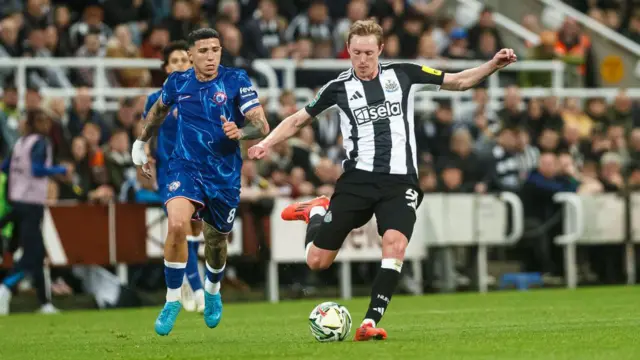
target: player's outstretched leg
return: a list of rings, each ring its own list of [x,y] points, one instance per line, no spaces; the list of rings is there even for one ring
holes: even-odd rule
[[[183,305],[187,311],[197,311],[201,313],[204,311],[204,291],[203,286],[198,268],[198,252],[200,244],[202,229],[202,221],[191,222],[191,234],[187,236],[187,242],[189,251],[187,264],[185,273],[187,280],[193,295],[193,304],[187,307]]]
[[[323,222],[324,217],[331,201],[325,196],[321,196],[305,202],[299,202],[291,204],[284,209],[281,213],[281,218],[286,221],[294,221],[299,220],[304,221],[308,224],[305,239],[305,254],[308,255],[311,246]]]
[[[227,238],[228,234],[219,232],[211,225],[204,223],[205,253],[206,268],[205,287],[205,299],[204,318],[206,325],[210,328],[215,328],[220,322],[223,308],[220,292],[220,282],[223,278],[227,255]]]
[[[167,335],[171,332],[181,308],[181,288],[183,281],[188,255],[186,240],[186,235],[189,230],[191,217],[195,210],[194,205],[188,200],[184,198],[173,198],[167,203],[168,219],[168,232],[164,250],[165,278],[167,289],[166,302],[155,323],[155,329],[158,335]]]
[[[369,307],[361,326],[356,330],[355,334],[354,341],[383,340],[387,338],[387,334],[385,329],[375,327],[380,321],[386,310],[393,294],[399,282],[402,268],[405,250],[408,244],[408,240],[406,236],[397,230],[388,230],[383,234],[382,245],[383,258],[381,262],[381,267],[373,283]]]

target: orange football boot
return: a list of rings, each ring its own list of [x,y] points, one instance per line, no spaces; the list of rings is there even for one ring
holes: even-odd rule
[[[371,323],[365,323],[360,326],[355,332],[354,341],[367,341],[372,339],[375,340],[385,340],[387,337],[387,333],[384,329],[380,328],[373,327]]]
[[[319,206],[323,207],[325,210],[329,207],[330,199],[325,196],[321,196],[305,202],[300,202],[294,203],[288,206],[283,210],[281,214],[281,218],[286,221],[302,220],[308,223],[309,221],[311,209],[314,207]]]

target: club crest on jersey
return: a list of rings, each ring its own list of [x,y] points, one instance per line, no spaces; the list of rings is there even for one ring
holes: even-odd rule
[[[393,92],[399,89],[398,83],[390,79],[388,79],[385,84],[385,90],[388,92]]]
[[[173,181],[175,182],[170,183],[168,187],[168,190],[171,192],[173,192],[177,190],[181,185],[182,184],[178,181]]]
[[[212,99],[216,104],[221,105],[225,103],[226,103],[227,97],[226,93],[221,91],[219,91],[215,93]]]

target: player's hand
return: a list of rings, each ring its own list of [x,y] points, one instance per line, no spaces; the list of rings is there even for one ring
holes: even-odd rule
[[[252,159],[260,159],[264,158],[267,154],[269,149],[267,148],[269,147],[261,142],[249,148],[248,153],[249,158]]]
[[[140,140],[136,140],[133,144],[132,149],[132,161],[137,167],[141,167],[143,176],[147,178],[151,178],[152,174],[145,149],[146,142]]]
[[[240,139],[242,135],[242,131],[238,128],[236,123],[231,121],[228,121],[225,116],[222,115],[220,118],[222,122],[222,127],[225,134],[228,138],[234,140],[238,140]]]
[[[513,49],[508,48],[504,48],[497,52],[493,59],[497,66],[499,70],[500,69],[505,67],[517,61],[517,57],[514,52]]]

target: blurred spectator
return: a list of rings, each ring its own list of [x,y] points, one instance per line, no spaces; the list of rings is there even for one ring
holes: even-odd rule
[[[100,31],[96,28],[91,28],[84,38],[84,44],[76,51],[76,57],[95,58],[103,58],[106,54],[106,50],[102,46],[100,40]],[[95,75],[94,67],[89,67],[87,68],[80,68],[76,69],[78,78],[77,83],[83,86],[93,87]]]
[[[536,34],[541,34],[542,30],[542,26],[540,24],[538,16],[534,14],[527,14],[523,16],[522,21],[522,26],[529,30],[530,31]]]
[[[9,155],[10,151],[17,140],[21,136],[20,131],[20,114],[17,108],[18,100],[18,95],[17,90],[12,83],[8,83],[4,85],[0,106],[0,157],[5,158]]]
[[[480,33],[479,44],[476,49],[474,54],[476,59],[483,60],[487,61],[492,59],[499,50],[497,40],[493,32],[487,31]]]
[[[615,192],[623,190],[625,185],[625,182],[622,176],[622,165],[623,165],[621,156],[612,152],[608,152],[603,155],[600,163],[601,167],[600,174],[600,180],[604,187],[604,192]]]
[[[89,32],[93,28],[100,30],[100,39],[101,45],[106,46],[107,40],[111,37],[112,33],[111,29],[103,22],[104,13],[101,7],[94,5],[88,5],[83,12],[83,19],[77,22],[70,27],[69,32],[71,47],[74,51],[84,43],[84,38]]]
[[[395,34],[390,34],[385,37],[384,42],[385,45],[383,49],[382,58],[387,59],[392,59],[400,57],[400,42],[398,36]],[[349,58],[348,53],[344,52],[341,58]]]
[[[330,40],[332,35],[332,25],[330,17],[329,19],[328,9],[324,1],[325,0],[312,0],[307,13],[301,13],[292,20],[285,34],[286,39],[289,43],[303,39],[310,39],[314,41],[326,40]]]
[[[437,188],[438,192],[449,193],[461,193],[466,191],[463,187],[464,179],[464,174],[458,165],[454,162],[446,162],[443,166],[440,173],[440,179],[439,184]]]
[[[423,33],[425,24],[424,17],[417,13],[410,11],[402,18],[402,26],[396,32],[398,36],[399,42],[401,44],[400,49],[400,57],[406,59],[417,58],[418,44],[421,34]]]
[[[555,48],[557,41],[557,34],[551,31],[544,31],[540,33],[540,44],[530,49],[526,60],[553,60],[558,58]],[[519,73],[519,79],[521,87],[552,87],[552,75],[550,72],[530,71],[523,71]]]
[[[68,6],[60,5],[56,7],[54,13],[54,22],[53,24],[57,31],[58,40],[56,56],[71,56],[74,52],[72,45],[70,34],[71,20],[71,16]]]
[[[623,34],[640,45],[640,8],[638,8],[634,14],[630,17],[628,28]]]
[[[171,41],[183,40],[187,38],[190,32],[198,28],[197,24],[194,21],[194,14],[190,2],[187,0],[175,0],[173,4],[171,15],[165,22],[165,24],[169,30]]]
[[[529,133],[523,128],[519,128],[517,132],[516,151],[517,155],[515,157],[518,164],[519,175],[521,180],[524,181],[527,177],[529,173],[537,167],[540,155],[540,150],[535,146],[531,144]]]
[[[245,69],[250,73],[252,72],[250,66],[250,60],[244,57],[241,53],[243,46],[243,37],[239,30],[234,25],[224,30],[221,36],[222,45],[226,52],[225,56],[228,56],[227,62],[231,66]]]
[[[486,165],[478,155],[473,150],[472,138],[470,132],[465,128],[459,128],[454,131],[451,140],[451,153],[438,159],[438,170],[446,169],[447,167],[456,168],[461,171],[461,183],[454,188],[466,192],[486,193],[487,189],[488,177],[489,173],[486,169]],[[451,190],[452,186],[447,188]],[[457,175],[450,175],[455,177]]]
[[[107,142],[109,130],[99,114],[92,109],[92,99],[88,88],[81,87],[77,89],[76,96],[73,101],[73,105],[69,111],[69,121],[67,125],[70,136],[73,137],[79,136],[82,132],[84,126],[88,123],[98,124],[101,130],[102,136],[101,143]]]
[[[292,156],[291,163],[293,167],[298,167],[304,171],[307,175],[306,179],[312,181],[314,176],[314,169],[320,159],[320,148],[316,142],[313,130],[311,126],[306,126],[299,131],[298,136],[289,140],[289,144],[292,148]]]
[[[105,12],[105,23],[112,28],[116,27],[119,24],[127,24],[133,34],[133,38],[138,40],[136,43],[140,44],[141,35],[149,29],[153,15],[153,8],[150,0],[106,0],[103,4]]]
[[[497,137],[496,143],[491,152],[489,159],[488,171],[490,172],[489,179],[488,190],[492,192],[495,191],[506,191],[517,192],[521,185],[520,170],[520,164],[517,160],[518,138],[519,129],[514,126],[502,127]]]
[[[446,50],[443,52],[442,56],[449,59],[458,60],[469,60],[473,59],[475,55],[474,55],[473,51],[468,48],[469,44],[467,31],[463,28],[455,28],[450,34],[450,42]]]
[[[587,138],[591,133],[594,125],[592,119],[581,109],[578,98],[566,98],[564,107],[561,114],[566,128],[566,127],[571,126],[577,128],[580,138]]]
[[[416,124],[416,137],[419,159],[425,163],[429,163],[441,156],[446,156],[450,151],[450,143],[454,128],[453,118],[451,104],[446,101],[442,101],[433,114],[433,120],[429,120],[423,119]]]
[[[61,87],[70,88],[72,85],[65,73],[60,67],[33,68],[28,72],[29,84],[38,88],[47,87]],[[46,46],[46,41],[45,28],[33,28],[29,34],[28,40],[25,44],[23,56],[38,58],[50,58],[54,56]]]
[[[569,86],[577,86],[594,87],[596,83],[595,78],[596,74],[594,70],[593,59],[590,40],[588,36],[583,34],[577,22],[573,19],[566,19],[558,34],[558,40],[556,44],[556,54],[561,57],[564,62],[570,66],[567,73]]]
[[[408,0],[407,2],[410,7],[417,12],[423,16],[427,17],[434,16],[440,9],[444,3],[444,0]]]
[[[560,264],[554,260],[555,245],[553,244],[554,228],[561,223],[561,211],[553,200],[553,195],[559,192],[577,192],[576,183],[566,176],[560,175],[558,160],[554,153],[545,153],[540,156],[538,168],[529,175],[520,192],[520,196],[523,202],[525,214],[525,234],[519,243],[519,247],[523,250],[523,271],[530,271],[541,272],[548,275],[557,275],[562,274]]]
[[[18,57],[22,55],[22,48],[18,38],[19,26],[13,18],[4,18],[0,23],[0,57]],[[6,70],[2,68],[2,73],[6,73]]]
[[[141,46],[141,54],[143,58],[157,59],[161,60],[163,58],[163,54],[162,50],[170,43],[170,36],[169,31],[165,26],[156,25],[148,33]],[[159,68],[157,69],[150,69],[151,79],[151,86],[157,87],[161,87],[166,77],[165,71]]]
[[[559,150],[560,140],[560,136],[558,132],[554,129],[545,127],[542,130],[537,140],[537,145],[541,152],[550,152],[554,153]]]
[[[125,130],[119,129],[113,132],[110,139],[108,149],[105,154],[105,164],[108,178],[111,186],[116,189],[120,189],[124,183],[126,179],[125,173],[130,169],[134,168],[129,148],[130,148],[130,143],[129,136]]]
[[[402,24],[401,19],[405,11],[405,0],[375,0],[371,6],[370,15],[376,18],[377,22],[382,26],[384,32],[388,33],[394,30],[398,26]]]
[[[284,33],[287,24],[285,19],[278,15],[278,5],[276,0],[260,0],[258,11],[254,20],[257,24],[260,31],[259,41],[261,41],[262,48],[267,52],[258,54],[259,57],[268,57],[274,48],[284,45]]]
[[[26,40],[34,29],[43,29],[52,24],[53,21],[48,4],[41,0],[26,0],[25,9],[23,17],[23,23],[19,38],[22,40]]]
[[[629,137],[629,155],[631,160],[636,164],[640,164],[640,128],[634,128],[631,133]]]
[[[424,32],[420,37],[418,45],[417,54],[417,58],[420,59],[428,60],[443,59],[439,55],[436,43],[431,32]]]
[[[114,30],[115,37],[110,39],[107,45],[106,53],[106,57],[115,58],[128,58],[133,59],[142,57],[140,51],[132,42],[131,35],[128,27],[124,25],[120,25]],[[130,68],[132,69],[124,69],[114,70],[110,72],[110,82],[112,86],[133,87],[144,87],[150,83],[150,74],[148,70],[144,69]]]
[[[633,103],[631,99],[627,94],[625,90],[620,90],[617,95],[612,105],[609,110],[609,118],[612,122],[612,124],[617,124],[622,126],[627,134],[631,131],[633,127],[640,126],[640,123],[634,123],[632,112]]]
[[[468,30],[468,42],[473,46],[472,50],[477,53],[482,52],[481,49],[482,44],[481,39],[483,37],[483,33],[489,33],[493,35],[492,41],[494,41],[496,50],[504,47],[503,42],[497,29],[493,17],[493,9],[487,6],[480,11],[478,22]]]
[[[323,195],[329,197],[333,195],[336,183],[341,173],[341,166],[333,163],[329,158],[321,158],[315,168],[314,175],[314,184],[316,188],[316,195]]]
[[[347,6],[347,17],[339,20],[337,22],[333,31],[333,36],[334,52],[338,54],[346,50],[346,44],[347,36],[350,26],[356,21],[361,20],[365,20],[369,12],[369,5],[366,0],[350,0]]]
[[[497,113],[501,126],[519,126],[524,124],[525,115],[521,108],[521,98],[519,88],[516,86],[510,86],[505,89],[505,95],[502,109],[500,109]]]

